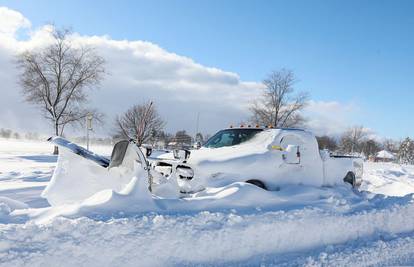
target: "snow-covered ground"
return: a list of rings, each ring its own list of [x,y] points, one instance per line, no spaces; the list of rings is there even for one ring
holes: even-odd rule
[[[364,182],[361,189],[379,194],[394,196],[403,196],[414,192],[414,166],[410,165],[402,165],[390,163],[378,163],[366,162],[365,165],[365,177]]]
[[[182,203],[175,203],[176,210],[159,209],[155,212],[128,212],[128,207],[106,213],[88,209],[70,213],[60,210],[51,210],[47,202],[40,195],[50,179],[56,164],[56,157],[51,155],[52,146],[45,142],[10,140],[0,139],[0,265],[5,266],[57,266],[171,266],[180,265],[255,266],[290,265],[325,266],[414,265],[414,209],[413,196],[409,194],[414,192],[414,166],[404,166],[388,163],[365,163],[364,181],[360,189],[365,192],[354,192],[346,185],[333,188],[319,188],[308,186],[288,186],[277,192],[265,192],[251,185],[235,184],[199,196],[197,205],[190,207],[194,200],[188,200],[188,209],[182,209]],[[31,213],[46,214],[55,219],[41,221],[27,217],[27,213],[19,212],[31,207]],[[107,155],[111,152],[111,147],[91,147],[94,151]],[[51,216],[57,214],[70,215],[65,217]],[[205,210],[196,208],[204,205]],[[220,200],[211,196],[221,196]]]

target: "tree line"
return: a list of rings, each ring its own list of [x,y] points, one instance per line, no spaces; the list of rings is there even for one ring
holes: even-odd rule
[[[363,156],[366,158],[372,157],[376,157],[378,152],[385,150],[393,154],[395,157],[394,161],[403,164],[414,164],[414,140],[407,136],[405,139],[398,141],[390,139],[385,139],[381,141],[378,141],[370,137],[367,132],[362,126],[356,126],[349,129],[340,136],[336,137],[324,135],[325,136],[317,136],[318,145],[321,150],[326,149],[334,153],[343,154]]]
[[[41,139],[40,135],[38,133],[34,132],[18,133],[20,132],[15,131],[10,129],[0,128],[0,136],[1,138],[10,139],[10,138],[15,139],[37,140]]]

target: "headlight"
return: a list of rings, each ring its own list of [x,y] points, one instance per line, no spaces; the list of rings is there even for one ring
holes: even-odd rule
[[[183,165],[179,165],[178,167],[177,165],[176,172],[177,176],[181,179],[186,179],[191,180],[194,176],[194,172],[191,168],[191,167]]]

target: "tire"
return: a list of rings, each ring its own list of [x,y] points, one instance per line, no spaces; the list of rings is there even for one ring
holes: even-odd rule
[[[246,183],[249,183],[265,190],[267,190],[266,186],[265,185],[262,181],[253,179],[251,180],[246,181]]]
[[[346,176],[344,177],[343,181],[350,184],[354,187],[358,187],[355,175],[353,172],[348,172]]]

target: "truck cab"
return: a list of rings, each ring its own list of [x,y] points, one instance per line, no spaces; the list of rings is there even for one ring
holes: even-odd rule
[[[183,191],[193,191],[201,188],[222,186],[234,182],[248,182],[268,190],[276,190],[285,184],[300,184],[316,186],[333,186],[338,184],[349,183],[356,187],[360,184],[362,176],[362,159],[354,157],[338,156],[333,157],[325,151],[320,152],[316,138],[311,132],[300,129],[284,129],[240,127],[238,128],[229,128],[221,130],[211,137],[200,149],[190,151],[188,158],[182,159],[176,156],[174,160],[158,160],[153,163],[153,170],[161,169],[170,176],[176,176]]]

